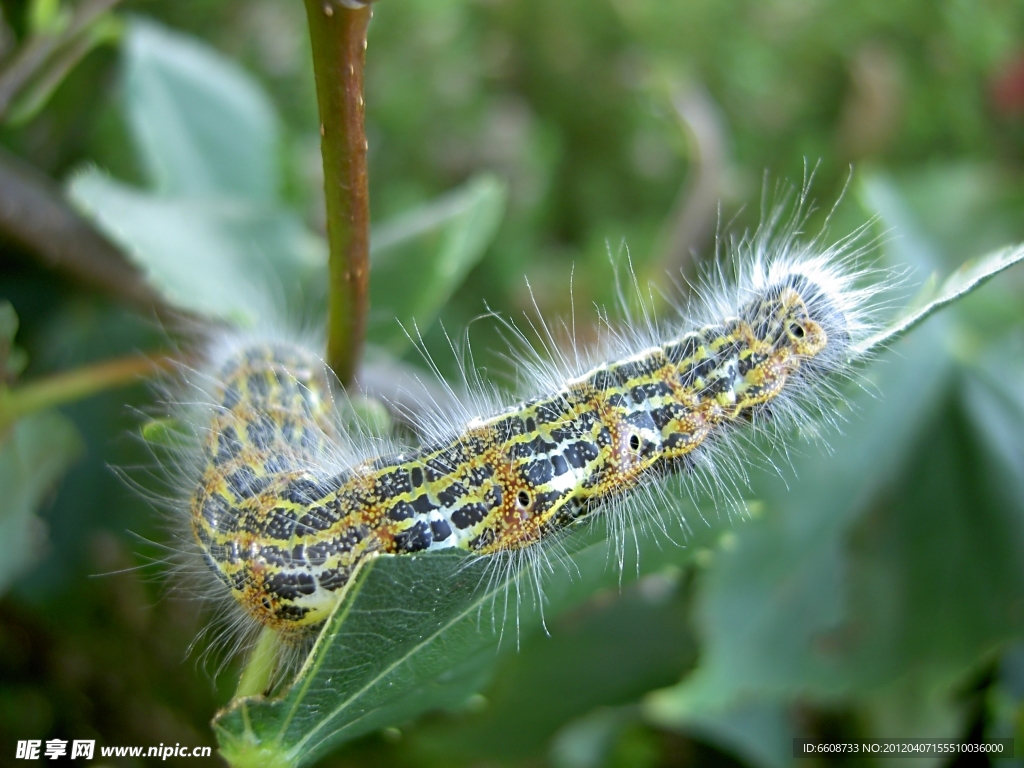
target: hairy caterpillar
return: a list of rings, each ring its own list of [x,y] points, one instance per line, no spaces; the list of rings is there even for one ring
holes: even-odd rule
[[[462,419],[425,419],[421,445],[401,448],[357,443],[339,425],[328,372],[316,353],[293,342],[250,339],[233,342],[210,357],[201,463],[189,502],[191,534],[207,566],[253,626],[271,627],[291,642],[305,637],[327,618],[357,568],[371,556],[458,547],[482,555],[522,551],[552,539],[580,519],[588,518],[657,477],[706,465],[737,427],[803,421],[813,417],[834,376],[847,372],[853,347],[870,332],[875,297],[885,280],[861,286],[859,232],[831,246],[798,240],[799,216],[779,233],[776,216],[754,235],[733,243],[733,276],[727,280],[722,267],[700,290],[703,309],[689,323],[684,312],[664,327],[652,321],[626,327],[611,342],[570,366],[532,362],[538,382],[534,395],[484,415],[467,412]]]

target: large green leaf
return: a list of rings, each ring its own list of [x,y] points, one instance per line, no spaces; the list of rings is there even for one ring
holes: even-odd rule
[[[462,555],[441,553],[410,557],[382,557],[362,571],[355,586],[321,635],[310,662],[282,700],[246,699],[234,702],[214,723],[225,756],[235,765],[277,764],[306,765],[338,744],[377,729],[402,722],[431,708],[457,706],[485,682],[496,660],[500,638],[506,647],[516,647],[520,633],[529,633],[540,625],[539,611],[531,589],[523,583],[523,599],[517,603],[516,585],[500,579],[490,583],[487,559],[472,560]],[[715,528],[698,525],[685,551],[657,539],[640,536],[641,569],[627,557],[622,573],[613,563],[599,525],[583,538],[575,541],[572,570],[559,563],[544,579],[545,615],[554,616],[602,588],[611,588],[675,561],[683,561],[716,536]],[[677,518],[666,526],[674,540],[684,536]]]
[[[148,169],[156,194],[138,193],[88,170],[71,180],[70,195],[100,228],[127,251],[171,304],[200,314],[247,323],[284,305],[306,317],[325,305],[326,244],[278,200],[277,118],[263,90],[242,70],[202,44],[140,20],[132,24],[125,39],[125,107],[143,165]],[[372,236],[372,290],[369,340],[398,352],[406,350],[413,328],[426,329],[490,244],[503,215],[507,195],[506,184],[492,176],[481,176],[443,197],[375,229]]]
[[[38,507],[82,451],[82,443],[73,425],[64,417],[52,410],[29,415],[17,421],[6,434],[0,435],[0,504],[0,593],[4,592],[18,575],[33,565],[41,550],[43,525],[36,515]]]
[[[723,554],[707,572],[698,605],[705,651],[697,671],[680,685],[651,699],[650,712],[659,723],[681,724],[690,717],[728,709],[745,696],[791,694],[811,683],[837,694],[851,682],[837,672],[837,656],[828,650],[827,640],[844,622],[843,545],[848,528],[905,461],[925,420],[933,413],[951,367],[935,333],[918,335],[900,354],[871,369],[873,382],[885,398],[858,398],[858,412],[834,442],[834,453],[805,453],[794,460],[796,479],[785,482],[769,473],[758,477],[756,484],[767,507],[764,514],[740,532],[735,550]]]
[[[391,724],[431,707],[457,704],[474,690],[490,632],[485,617],[492,591],[479,588],[484,572],[484,562],[470,563],[458,554],[427,557],[383,558],[364,567],[352,583],[349,596],[320,637],[304,673],[282,701],[265,702],[257,698],[237,701],[214,721],[224,755],[234,765],[296,765],[311,762],[336,743]]]
[[[280,296],[286,286],[293,290],[316,282],[312,276],[322,274],[326,260],[323,241],[309,234],[296,215],[282,208],[266,207],[238,200],[205,201],[192,198],[169,199],[152,195],[124,186],[95,171],[86,171],[72,179],[68,191],[75,203],[143,269],[150,283],[174,305],[207,316],[251,323],[277,307],[277,298],[292,298],[292,306],[301,306],[302,295]]]
[[[549,633],[537,633],[524,637],[516,653],[504,654],[486,691],[486,705],[410,733],[417,754],[436,755],[438,760],[520,760],[543,753],[549,740],[561,725],[595,710],[635,703],[647,691],[675,681],[695,662],[697,647],[689,627],[690,584],[678,567],[672,567],[663,572],[653,573],[624,589],[613,586],[595,593],[587,602],[548,621]],[[695,542],[686,550],[671,546],[667,554],[681,563],[690,558]]]
[[[936,312],[970,293],[1000,273],[1024,260],[1024,244],[1001,249],[984,257],[966,262],[939,285],[928,284],[920,296],[915,299],[914,307],[891,322],[885,328],[859,344],[853,351],[859,356],[877,349],[889,346]]]
[[[646,711],[655,722],[700,733],[718,730],[733,749],[744,752],[744,741],[718,727],[749,706],[786,704],[798,696],[828,700],[857,691],[869,735],[953,735],[961,724],[948,692],[986,650],[1024,628],[1024,617],[1016,608],[1024,591],[1023,533],[1013,505],[992,496],[992,487],[1015,487],[1013,479],[992,482],[977,466],[984,445],[1013,443],[1014,397],[993,398],[975,391],[965,398],[966,410],[949,394],[963,385],[950,354],[954,325],[942,321],[898,345],[900,356],[870,370],[871,389],[881,392],[882,402],[862,397],[834,456],[797,458],[795,468],[801,480],[773,492],[770,478],[755,478],[754,487],[767,501],[768,514],[740,536],[738,548],[711,568],[701,594],[699,615],[706,649],[698,670],[677,686],[649,697]],[[892,346],[915,326],[1024,258],[1024,248],[1016,245],[967,264],[937,287],[932,279],[910,309],[854,351],[859,355]],[[895,245],[903,258],[927,269],[936,263],[928,242],[908,234]],[[747,752],[757,765],[788,765],[787,752]],[[968,422],[981,416],[1001,439],[972,437]],[[879,188],[871,199],[886,202],[888,215],[898,208]],[[998,464],[992,456],[981,467]]]
[[[395,353],[401,353],[409,344],[409,334],[428,328],[452,294],[483,255],[491,243],[503,216],[507,194],[506,184],[495,177],[487,175],[472,180],[459,189],[374,229],[371,239],[371,309],[368,338]]]
[[[259,84],[238,65],[197,40],[138,19],[130,25],[124,45],[125,106],[137,148],[155,191],[166,196],[200,198],[237,198],[265,205],[277,200],[279,182],[278,123],[274,108]]]
[[[173,305],[201,315],[250,324],[270,313],[322,305],[327,248],[322,239],[310,233],[296,214],[278,201],[278,122],[273,106],[258,83],[232,62],[196,40],[166,30],[150,22],[132,21],[124,42],[125,109],[142,164],[148,170],[153,190],[141,191],[124,186],[91,169],[78,174],[70,181],[69,194],[75,203],[140,266],[153,286]]]

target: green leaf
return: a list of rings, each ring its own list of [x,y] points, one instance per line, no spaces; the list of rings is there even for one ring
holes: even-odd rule
[[[187,424],[176,418],[168,417],[153,419],[143,424],[140,431],[144,440],[155,447],[175,449],[195,443],[195,437],[189,430]]]
[[[111,14],[104,14],[95,20],[85,29],[71,39],[54,54],[31,79],[19,93],[11,105],[5,121],[11,126],[23,125],[37,116],[47,104],[57,89],[66,79],[69,74],[88,54],[99,46],[119,42],[124,30],[123,22]]]
[[[136,20],[129,26],[124,48],[125,105],[133,135],[144,165],[156,190],[163,195],[199,198],[236,198],[266,205],[277,200],[279,184],[278,154],[279,128],[274,108],[261,86],[235,63],[193,38],[174,33],[152,23]]]
[[[593,594],[584,605],[546,621],[550,634],[538,633],[522,639],[516,652],[505,655],[499,662],[482,711],[439,722],[410,734],[417,753],[437,756],[438,761],[522,760],[542,753],[560,725],[598,708],[636,703],[645,692],[677,680],[695,661],[697,648],[689,626],[689,589],[678,566],[652,574],[621,590],[616,585]],[[690,554],[671,545],[669,555],[682,561]],[[581,577],[589,583],[593,577],[589,573]]]
[[[492,590],[479,588],[485,569],[484,560],[473,561],[461,554],[379,558],[363,567],[353,581],[337,615],[321,634],[304,671],[282,701],[264,702],[256,698],[238,700],[213,721],[225,756],[232,765],[252,765],[254,753],[276,765],[300,765],[312,762],[337,743],[398,722],[431,707],[457,705],[476,689],[478,668],[489,659],[484,652],[492,636],[487,619]]]
[[[507,192],[505,183],[493,176],[481,176],[443,197],[374,229],[371,238],[371,307],[369,339],[397,354],[407,348],[409,341],[406,331],[426,330],[474,265],[478,263],[492,241],[504,214]]]
[[[33,565],[40,553],[43,525],[35,515],[46,496],[84,449],[77,432],[67,419],[52,410],[32,414],[16,422],[5,435],[0,436],[0,504],[0,593],[4,592],[20,574]]]
[[[24,369],[27,364],[27,356],[24,350],[14,345],[14,341],[19,325],[17,314],[10,302],[0,300],[0,387],[17,377]]]
[[[282,287],[314,282],[312,277],[323,273],[325,262],[324,242],[310,235],[296,215],[282,209],[261,207],[238,200],[203,201],[196,199],[168,199],[149,195],[118,183],[95,171],[88,171],[73,177],[68,191],[73,201],[142,268],[148,280],[171,304],[200,314],[249,324],[274,311],[276,304],[267,297]],[[293,306],[300,306],[301,295],[290,296]]]
[[[860,343],[853,350],[853,356],[858,357],[890,345],[936,312],[972,292],[1000,273],[1024,260],[1024,244],[1004,248],[980,258],[966,262],[937,287],[931,283],[927,284],[923,294],[915,298],[913,306],[918,307],[894,319],[886,328]]]
[[[706,648],[699,669],[677,686],[650,696],[646,713],[659,724],[690,729],[753,702],[786,704],[794,699],[830,700],[856,692],[869,736],[954,735],[963,723],[949,692],[987,650],[1024,629],[1019,597],[1024,591],[1024,528],[1019,519],[1022,474],[1010,457],[1024,454],[1016,433],[1024,427],[1024,396],[982,391],[976,377],[962,378],[950,357],[951,323],[931,324],[867,374],[884,401],[860,399],[833,456],[800,458],[793,463],[801,481],[773,490],[757,477],[753,484],[766,500],[767,514],[738,537],[738,547],[709,569],[698,610]],[[1021,257],[1011,248],[951,278],[930,306],[932,311],[971,290]],[[1005,371],[988,377],[993,382],[1016,382],[1020,372]],[[962,406],[949,394],[963,389]],[[757,763],[778,764],[768,754]]]
[[[892,262],[914,271],[912,277],[931,274],[943,261],[936,244],[921,228],[902,191],[892,179],[881,173],[865,174],[857,189],[859,200],[867,212],[878,217],[885,232],[892,235],[885,243],[885,249]]]
[[[792,739],[794,734],[786,704],[782,701],[770,699],[744,699],[723,710],[710,709],[690,716],[682,727],[686,734],[694,738],[717,746],[723,751],[741,759],[744,764],[769,768],[785,768],[792,765]]]
[[[736,547],[717,558],[705,577],[697,611],[705,648],[698,670],[679,685],[650,697],[647,713],[657,722],[676,727],[716,712],[726,713],[744,698],[790,696],[810,689],[832,696],[852,686],[843,655],[832,648],[841,641],[845,613],[843,544],[850,526],[872,504],[873,496],[897,473],[915,447],[921,427],[935,410],[951,367],[936,329],[916,336],[899,357],[891,355],[869,370],[873,388],[885,394],[880,400],[861,395],[843,437],[833,441],[834,453],[805,453],[794,460],[796,479],[786,482],[770,473],[760,473],[753,482],[765,504],[765,513],[738,533]],[[856,682],[870,686],[872,674],[882,674],[877,664],[856,669]]]
[[[306,765],[344,741],[387,726],[397,725],[429,709],[458,706],[484,683],[498,657],[495,646],[503,633],[508,646],[515,647],[517,633],[528,633],[541,624],[537,608],[525,583],[522,603],[516,606],[516,585],[501,579],[489,582],[488,558],[474,559],[460,553],[434,553],[420,556],[380,557],[360,572],[348,595],[321,635],[308,663],[282,700],[267,700],[257,697],[234,702],[213,721],[224,754],[234,766],[255,764],[264,759],[284,765]],[[627,556],[622,572],[610,562],[608,544],[598,525],[586,537],[574,539],[571,571],[557,565],[544,577],[545,614],[551,617],[585,599],[599,588],[611,588],[675,562],[684,562],[718,534],[714,527],[697,525],[685,550],[665,543],[664,538],[639,535],[640,568]],[[677,515],[662,511],[669,537],[676,542],[685,539]]]
[[[624,727],[636,721],[635,708],[600,708],[584,717],[571,721],[558,732],[552,741],[550,753],[550,760],[554,768],[599,768],[605,764],[609,753]]]

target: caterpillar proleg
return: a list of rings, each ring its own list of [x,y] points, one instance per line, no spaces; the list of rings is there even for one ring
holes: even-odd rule
[[[525,552],[554,540],[579,521],[622,510],[621,500],[646,491],[657,478],[704,468],[743,431],[797,424],[828,415],[835,379],[848,373],[855,345],[871,333],[885,274],[856,266],[866,250],[859,232],[832,245],[799,236],[800,217],[780,228],[777,213],[758,232],[731,243],[729,258],[695,289],[693,304],[661,323],[645,312],[641,322],[628,322],[597,349],[563,358],[522,362],[535,381],[523,398],[489,407],[462,404],[459,414],[421,418],[417,445],[399,445],[353,437],[340,425],[328,371],[315,349],[294,342],[250,337],[219,345],[203,369],[202,455],[192,482],[188,506],[191,537],[208,570],[251,626],[270,627],[293,645],[325,622],[357,569],[370,557],[457,548],[483,556]]]

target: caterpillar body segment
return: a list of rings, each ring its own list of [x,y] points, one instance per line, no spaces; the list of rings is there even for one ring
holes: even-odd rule
[[[327,618],[356,568],[373,553],[401,554],[456,547],[483,555],[522,549],[538,544],[646,480],[688,464],[711,436],[753,416],[793,386],[810,387],[807,377],[827,371],[843,358],[858,317],[848,311],[847,276],[812,261],[762,268],[731,316],[567,378],[554,390],[487,417],[474,419],[421,447],[342,463],[325,461],[339,441],[327,373],[317,356],[296,346],[257,343],[235,351],[216,373],[215,410],[205,443],[202,475],[190,503],[193,534],[208,565],[252,620],[298,638]]]

